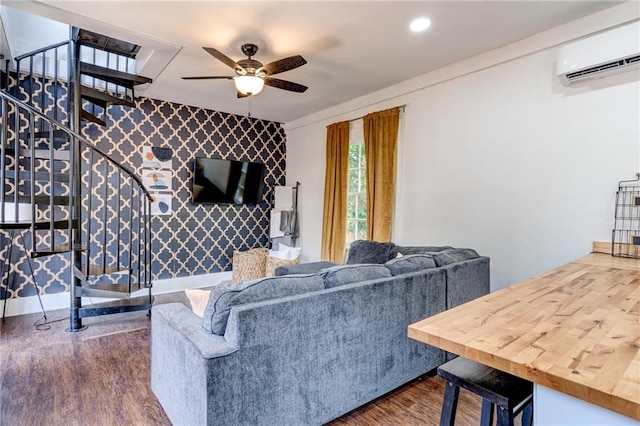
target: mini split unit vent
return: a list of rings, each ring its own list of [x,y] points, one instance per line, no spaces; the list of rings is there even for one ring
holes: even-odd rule
[[[640,22],[636,22],[610,30],[564,46],[558,50],[557,73],[563,85],[568,86],[578,82],[595,78],[600,78],[610,75],[634,69],[640,68]]]

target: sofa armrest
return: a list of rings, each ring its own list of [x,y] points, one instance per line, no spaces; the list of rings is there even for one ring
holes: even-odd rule
[[[488,294],[490,291],[490,270],[489,266],[490,260],[487,256],[450,264],[442,267],[446,271],[447,277],[447,310]]]
[[[202,319],[181,303],[154,305],[152,313],[151,340],[151,388],[174,425],[201,425],[208,424],[209,390],[210,371],[217,369],[225,371],[237,352],[237,348],[220,336],[207,333],[202,327]]]
[[[205,331],[202,327],[202,319],[193,313],[189,308],[182,304],[178,303],[173,303],[154,306],[153,311],[152,328],[155,328],[158,333],[177,333],[185,343],[189,343],[195,347],[202,357],[207,359],[225,356],[235,352],[239,349],[230,343],[222,336],[212,334]]]

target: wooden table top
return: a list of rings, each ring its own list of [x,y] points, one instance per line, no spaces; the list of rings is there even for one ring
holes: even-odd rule
[[[482,363],[635,419],[640,419],[640,260],[617,258],[603,254],[592,254],[535,277],[410,325],[408,329],[409,337]]]

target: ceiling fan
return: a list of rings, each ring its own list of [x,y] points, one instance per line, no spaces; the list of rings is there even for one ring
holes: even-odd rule
[[[242,52],[249,57],[236,62],[216,49],[209,47],[203,47],[204,50],[228,66],[234,69],[236,76],[204,76],[182,77],[182,79],[189,80],[222,79],[233,79],[237,90],[237,96],[240,98],[258,94],[261,91],[265,84],[280,89],[301,93],[307,90],[306,86],[296,83],[271,77],[272,75],[288,71],[300,67],[308,62],[301,56],[297,55],[281,59],[264,65],[260,62],[251,58],[258,52],[258,46],[254,44],[248,43],[241,46]]]

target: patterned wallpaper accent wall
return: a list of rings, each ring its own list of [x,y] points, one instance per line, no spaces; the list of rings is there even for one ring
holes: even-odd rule
[[[106,128],[91,123],[83,128],[83,134],[99,148],[135,172],[138,176],[142,176],[142,148],[148,146],[173,149],[172,180],[173,197],[170,215],[152,216],[152,275],[155,280],[231,270],[233,251],[268,245],[269,212],[271,208],[273,186],[285,184],[285,156],[286,142],[284,130],[279,123],[146,98],[138,98],[136,108],[110,106],[105,116]],[[255,161],[266,165],[264,202],[254,206],[208,205],[195,205],[190,202],[191,196],[192,163],[196,156]],[[41,294],[68,291],[70,274],[69,254],[31,260]],[[22,297],[35,295],[27,259],[23,254],[22,241],[18,240],[12,259],[9,298]],[[5,256],[9,242],[7,233],[3,232],[1,256]],[[25,235],[26,246],[31,243]]]
[[[153,278],[157,279],[178,277],[231,270],[233,251],[268,245],[269,212],[271,207],[273,186],[285,184],[285,133],[280,123],[245,117],[147,98],[139,98],[136,108],[112,106],[108,109],[106,117],[107,126],[103,128],[94,124],[85,128],[84,133],[96,146],[135,171],[137,175],[142,176],[142,147],[149,146],[173,149],[173,199],[170,216],[152,216]],[[200,205],[191,204],[192,163],[196,156],[204,156],[261,162],[266,165],[265,192],[263,203],[254,206]]]

